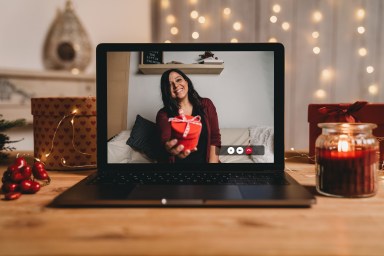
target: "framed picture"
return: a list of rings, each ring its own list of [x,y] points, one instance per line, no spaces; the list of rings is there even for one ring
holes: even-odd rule
[[[161,51],[145,51],[141,52],[141,64],[163,64],[163,52]]]

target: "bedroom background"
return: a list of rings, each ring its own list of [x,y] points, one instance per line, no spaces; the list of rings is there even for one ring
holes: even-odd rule
[[[379,0],[276,0],[272,1],[248,0],[237,1],[233,0],[157,0],[128,1],[118,0],[111,1],[103,0],[95,1],[83,0],[73,2],[75,10],[86,30],[94,47],[101,42],[186,42],[258,42],[275,41],[282,42],[286,48],[286,149],[292,148],[307,150],[308,142],[307,104],[312,103],[351,103],[361,99],[371,102],[382,102],[384,98],[383,82],[384,64],[383,58],[384,40],[384,27],[383,2]],[[0,69],[17,69],[44,70],[41,57],[44,38],[58,8],[65,6],[65,1],[34,0],[0,1],[1,10],[7,10],[0,16]],[[27,139],[13,145],[19,150],[32,150],[31,140]],[[10,134],[12,139],[31,136],[31,130],[24,130]],[[87,74],[95,74],[95,55],[86,71]]]

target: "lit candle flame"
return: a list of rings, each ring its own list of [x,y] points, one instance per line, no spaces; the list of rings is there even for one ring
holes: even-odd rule
[[[349,145],[348,141],[344,141],[342,140],[338,142],[338,151],[341,152],[348,152],[349,150]]]

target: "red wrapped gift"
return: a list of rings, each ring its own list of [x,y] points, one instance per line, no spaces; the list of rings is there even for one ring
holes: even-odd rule
[[[95,168],[97,160],[96,151],[96,97],[59,97],[57,98],[31,98],[32,107],[34,138],[34,153],[35,157],[40,159],[44,162],[47,169],[61,170],[82,169]]]
[[[359,101],[352,104],[309,104],[308,109],[309,135],[309,156],[315,156],[315,142],[317,138],[321,133],[321,128],[318,127],[318,123],[333,122],[355,122],[374,123],[379,126],[373,130],[373,135],[379,138],[380,144],[380,163],[384,162],[384,142],[382,139],[384,136],[384,120],[383,116],[384,110],[384,104],[369,104],[364,101]]]
[[[179,116],[172,118],[168,118],[171,123],[172,131],[172,138],[176,138],[178,141],[178,145],[183,145],[185,150],[191,150],[197,147],[202,127],[201,120],[201,116],[194,116],[184,115],[183,111],[179,109]]]

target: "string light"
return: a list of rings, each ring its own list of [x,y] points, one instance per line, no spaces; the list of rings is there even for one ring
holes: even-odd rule
[[[367,55],[367,49],[363,47],[361,47],[360,49],[359,47],[358,54],[363,57]]]
[[[320,22],[322,19],[322,13],[319,11],[315,11],[313,14],[313,20],[316,22]]]
[[[374,72],[374,67],[372,66],[367,66],[366,69],[367,73],[371,74],[372,73]]]
[[[292,147],[289,149],[293,152],[291,153],[294,153],[298,155],[288,156],[290,157],[285,157],[285,160],[287,160],[295,158],[304,158],[308,159],[312,161],[315,161],[315,156],[309,156],[308,154],[302,153],[295,151],[296,150]]]
[[[169,40],[165,40],[164,43],[171,43],[171,41]]]
[[[357,18],[361,20],[364,19],[365,15],[365,10],[363,9],[358,9],[356,12],[356,14]]]
[[[326,91],[322,89],[319,89],[315,91],[315,97],[321,99],[327,98],[326,97]]]
[[[192,35],[193,40],[194,39],[198,39],[199,37],[199,33],[197,32],[193,32]]]
[[[80,70],[77,68],[73,68],[72,67],[71,72],[73,75],[77,75],[80,74]]]
[[[321,76],[322,80],[326,81],[331,79],[333,74],[332,75],[332,71],[329,69],[323,69],[321,73]]]
[[[197,4],[198,0],[189,0],[190,4]]]
[[[359,34],[363,34],[365,32],[365,28],[363,26],[359,26],[357,29],[357,31]]]
[[[223,13],[224,15],[229,16],[231,13],[231,9],[227,7],[228,8],[224,8]]]
[[[240,31],[242,28],[242,23],[237,21],[237,23],[236,21],[233,25],[233,29],[237,31]]]
[[[54,142],[58,131],[62,124],[64,120],[70,117],[71,117],[70,124],[71,122],[72,130],[72,141],[71,139],[73,149],[77,152],[83,155],[87,155],[92,156],[92,154],[81,152],[75,145],[75,118],[77,114],[77,109],[75,109],[70,113],[72,114],[64,115],[62,118],[58,123],[54,131],[53,138],[52,136],[51,146],[48,152],[48,153],[45,154],[45,158],[47,159],[53,151],[54,146]],[[61,162],[64,167],[71,167],[82,168],[86,167],[93,168],[97,166],[95,165],[88,165],[70,166],[66,165],[66,161],[64,157],[61,157]]]
[[[286,31],[289,30],[290,26],[291,25],[287,22],[283,22],[281,26],[282,26],[282,29]]]
[[[378,86],[375,84],[371,84],[368,88],[368,92],[372,95],[377,95],[379,90],[378,91]]]
[[[204,16],[200,16],[198,19],[198,21],[199,23],[204,24],[206,20]]]
[[[190,17],[193,19],[197,19],[199,15],[199,13],[195,10],[190,13]]]
[[[161,2],[161,6],[163,9],[167,9],[169,6],[170,5],[169,0],[162,0]]]
[[[277,42],[277,39],[273,37],[269,38],[268,42]]]
[[[275,6],[274,4],[272,8],[273,12],[278,13],[281,11],[281,6],[279,4],[275,4]]]
[[[177,35],[179,31],[177,27],[172,27],[170,31],[172,35]]]
[[[314,31],[313,33],[312,31],[312,37],[316,39],[319,38],[320,35],[318,31]]]
[[[317,54],[316,55],[320,53],[320,48],[316,46],[317,47],[313,47],[313,53]]]
[[[169,24],[174,24],[176,19],[175,16],[170,14],[170,16],[169,14],[166,18],[166,22]]]
[[[278,19],[277,18],[277,17],[273,15],[273,16],[270,17],[270,22],[272,23],[276,23]]]

